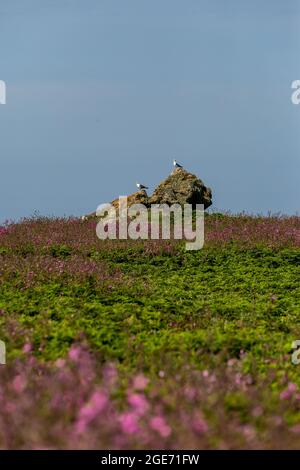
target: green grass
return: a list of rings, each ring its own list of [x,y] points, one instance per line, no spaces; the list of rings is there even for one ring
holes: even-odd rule
[[[18,276],[0,285],[0,308],[5,312],[1,317],[2,336],[8,344],[8,357],[15,357],[19,355],[26,336],[33,344],[37,355],[44,360],[56,359],[65,353],[73,342],[84,336],[95,351],[99,352],[103,361],[116,359],[126,370],[141,367],[145,370],[157,372],[167,360],[172,362],[174,369],[187,362],[201,369],[238,356],[241,350],[248,352],[248,370],[263,372],[275,360],[278,372],[293,368],[287,357],[293,340],[300,338],[300,277],[299,248],[239,248],[234,246],[210,247],[194,252],[185,252],[180,245],[172,255],[147,255],[126,247],[115,250],[88,253],[95,260],[105,260],[109,267],[117,266],[123,274],[122,282],[98,286],[89,278],[79,283],[76,279],[67,283],[54,279],[21,290]],[[65,258],[71,255],[72,250],[64,246],[51,249],[52,256]],[[21,334],[11,337],[9,325],[13,320],[17,320]],[[294,366],[296,381],[300,382]]]
[[[198,251],[186,251],[184,241],[101,241],[96,238],[94,221],[37,218],[0,227],[0,339],[6,341],[7,363],[0,371],[3,388],[3,427],[0,421],[0,447],[13,448],[28,445],[34,448],[47,446],[79,448],[85,435],[87,447],[119,448],[121,438],[123,448],[182,448],[299,448],[300,384],[299,366],[292,364],[292,343],[300,337],[300,217],[231,216],[218,214],[205,217],[205,247]],[[78,441],[74,433],[82,407],[88,406],[93,395],[100,397],[101,393],[110,398],[103,415],[99,414]],[[165,438],[151,427],[152,418],[158,415],[171,427]],[[145,434],[136,428],[134,437],[130,432],[130,422],[123,428],[121,419],[135,419]],[[9,434],[6,425],[12,404],[16,410]],[[133,384],[142,375],[147,382],[143,389],[135,389]],[[147,403],[142,416],[133,403]],[[107,376],[109,370],[115,370],[114,383]],[[22,430],[33,429],[31,436]]]

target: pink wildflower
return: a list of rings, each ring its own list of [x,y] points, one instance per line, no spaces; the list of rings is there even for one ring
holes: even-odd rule
[[[72,361],[77,362],[79,358],[81,350],[79,347],[75,346],[73,346],[70,350],[68,356],[69,354],[69,357]]]
[[[21,375],[17,375],[14,379],[12,385],[14,390],[18,393],[22,393],[25,388],[26,388],[27,383],[26,378]]]
[[[133,384],[133,388],[136,390],[144,390],[147,386],[149,382],[149,379],[144,376],[143,374],[138,374],[134,379]]]
[[[148,402],[144,395],[133,393],[128,396],[128,403],[134,408],[135,412],[139,415],[144,415],[149,407]]]
[[[166,438],[167,437],[171,434],[171,430],[170,426],[166,423],[165,419],[161,416],[156,416],[150,419],[150,427],[154,430],[158,432],[161,436],[162,437]]]
[[[281,392],[280,397],[281,400],[286,400],[291,398],[296,391],[297,389],[297,385],[291,382],[290,381],[286,389]]]
[[[29,343],[25,343],[23,347],[23,352],[25,353],[29,353],[32,349],[32,345]]]
[[[108,400],[106,394],[101,391],[95,391],[92,395],[89,401],[80,409],[78,419],[75,425],[76,433],[83,433],[89,423],[95,419],[103,410],[107,404]]]
[[[122,431],[127,434],[135,434],[139,432],[139,428],[136,414],[133,412],[125,412],[119,416],[119,420],[121,427]]]

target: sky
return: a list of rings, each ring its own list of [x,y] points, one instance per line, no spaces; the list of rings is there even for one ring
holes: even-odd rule
[[[135,191],[136,180],[152,189],[171,172],[174,157],[189,171],[198,175],[213,191],[213,209],[233,212],[294,214],[300,209],[300,107],[291,103],[291,83],[300,78],[300,0],[78,0],[0,0],[0,79],[5,81],[7,88],[7,104],[0,107],[0,222],[10,219],[18,220],[36,213],[53,216],[80,215],[94,211],[98,205]]]

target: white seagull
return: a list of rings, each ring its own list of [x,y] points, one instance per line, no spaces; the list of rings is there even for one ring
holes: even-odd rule
[[[173,166],[176,168],[183,168],[182,164],[181,166],[174,158],[173,162]]]
[[[136,185],[139,190],[145,190],[149,188],[144,185],[137,182]]]

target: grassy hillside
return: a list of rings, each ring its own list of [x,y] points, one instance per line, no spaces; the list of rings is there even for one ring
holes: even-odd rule
[[[21,447],[158,448],[189,448],[298,447],[300,437],[300,367],[291,363],[292,342],[300,338],[300,217],[269,217],[215,215],[205,216],[205,247],[201,251],[186,252],[184,243],[176,241],[101,241],[97,239],[94,222],[43,218],[27,220],[0,228],[0,338],[7,343],[7,366],[0,366],[2,412],[0,418],[0,446],[7,448]]]

